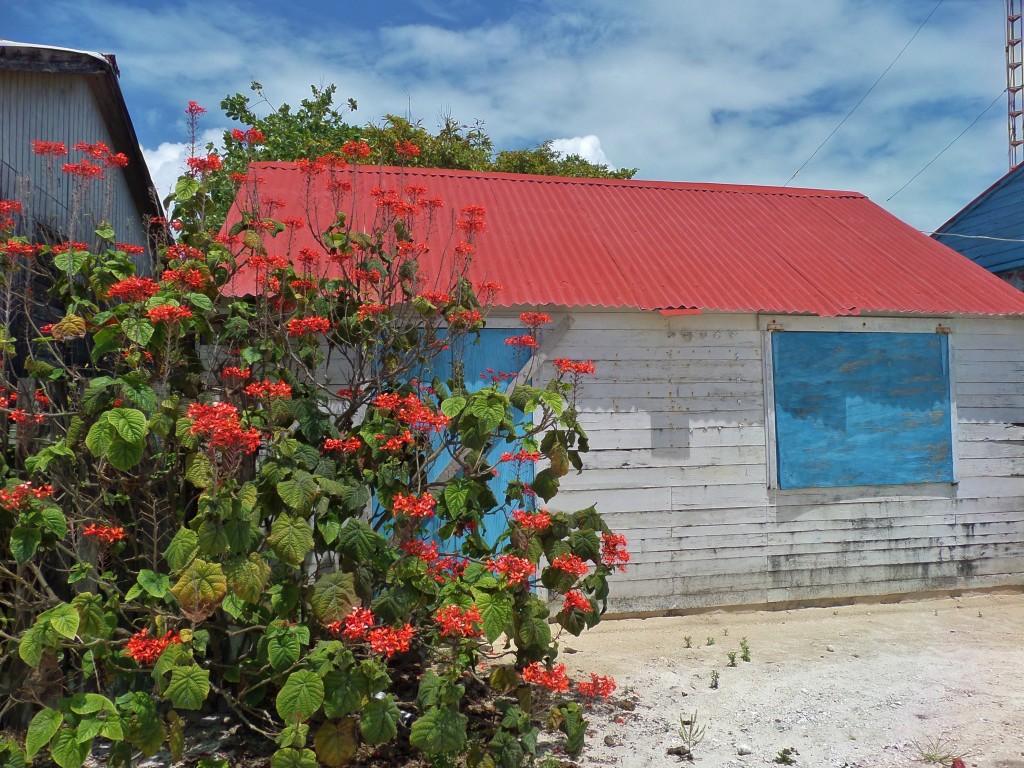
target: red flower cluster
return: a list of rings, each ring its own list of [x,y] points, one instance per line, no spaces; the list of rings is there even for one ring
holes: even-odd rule
[[[331,330],[331,322],[327,317],[313,316],[303,318],[292,318],[286,325],[286,329],[288,334],[293,337],[300,337],[318,334],[325,334]]]
[[[438,291],[425,291],[418,296],[438,307],[442,307],[452,302],[450,294]]]
[[[96,160],[101,160],[110,153],[110,147],[100,140],[94,143],[79,142],[74,145],[75,150],[88,155]]]
[[[18,397],[18,393],[14,391],[9,392],[4,388],[0,386],[0,407],[5,408],[12,408],[17,401]],[[43,334],[47,333],[49,331],[43,330],[47,327],[45,326],[40,329]]]
[[[245,131],[238,129],[232,129],[232,137],[235,141],[247,143],[251,145],[261,144],[265,142],[265,135],[259,130],[254,128],[250,128]]]
[[[501,555],[497,560],[488,560],[489,569],[505,576],[510,585],[525,585],[535,572],[535,565],[527,559],[509,554]]]
[[[276,398],[287,399],[291,398],[292,393],[292,389],[290,385],[284,382],[275,382],[265,378],[263,381],[251,383],[244,388],[244,393],[255,398]]]
[[[82,531],[82,534],[87,537],[94,538],[103,543],[108,545],[127,538],[124,528],[119,526],[115,527],[96,523],[87,525]]]
[[[522,677],[525,682],[536,684],[557,693],[568,691],[570,684],[564,664],[555,665],[549,672],[542,663],[538,661],[530,664],[522,670]]]
[[[326,629],[335,635],[339,634],[346,639],[356,641],[361,641],[366,639],[376,619],[371,610],[356,606],[345,619],[327,625]]]
[[[232,379],[241,381],[249,377],[251,373],[250,368],[242,368],[235,366],[228,366],[222,369],[221,375],[222,379]]]
[[[15,214],[19,214],[23,212],[23,207],[21,201],[11,200],[0,200],[0,216],[9,216]]]
[[[400,493],[396,493],[393,499],[393,513],[398,514],[405,514],[414,518],[425,518],[434,516],[436,501],[429,492],[425,492],[419,496],[412,494],[407,495]]]
[[[546,313],[532,312],[523,312],[520,316],[520,320],[522,324],[530,328],[535,329],[540,325],[550,323],[552,319],[550,315]]]
[[[23,409],[17,409],[12,411],[8,414],[8,418],[15,424],[41,424],[44,420],[43,414],[30,414]]]
[[[419,156],[420,152],[420,148],[411,141],[407,140],[394,142],[395,151],[399,156],[409,158]]]
[[[61,254],[70,251],[88,251],[88,246],[85,242],[75,241],[66,241],[54,245],[51,249],[51,254]]]
[[[114,283],[108,290],[108,299],[121,299],[128,302],[140,302],[146,300],[156,294],[160,288],[159,284],[149,278],[141,278],[133,276]]]
[[[540,460],[541,456],[540,451],[529,451],[522,449],[514,454],[509,452],[501,453],[500,462],[536,462]]]
[[[5,253],[11,256],[19,256],[32,257],[39,251],[39,246],[13,239],[8,239],[4,244],[0,245],[0,253]],[[13,226],[13,220],[10,225]]]
[[[364,159],[368,158],[371,152],[370,146],[364,141],[348,141],[343,145],[341,150],[343,154],[352,159]]]
[[[68,154],[67,146],[62,142],[51,142],[36,140],[31,141],[33,154],[44,156],[64,156]]]
[[[194,315],[190,308],[186,307],[168,304],[153,306],[147,312],[147,316],[155,323],[165,322],[173,323],[190,318]]]
[[[205,255],[202,250],[185,244],[176,244],[169,246],[166,250],[166,258],[171,261],[205,260]]]
[[[130,638],[125,649],[125,655],[131,658],[141,665],[150,665],[154,664],[166,648],[181,641],[178,633],[169,630],[162,638],[148,636],[148,628],[144,628]]]
[[[355,268],[352,272],[352,280],[357,283],[364,282],[375,284],[381,282],[381,273],[375,269],[367,270],[360,268]]]
[[[107,155],[104,159],[104,163],[109,167],[125,167],[128,165],[129,161],[128,157],[123,153],[114,153]]]
[[[447,318],[450,328],[468,330],[473,328],[483,320],[483,316],[479,310],[474,309],[470,310],[462,310],[450,313]]]
[[[372,188],[371,194],[376,200],[376,207],[389,212],[397,217],[413,216],[417,211],[417,207],[414,203],[404,200],[395,189],[386,190],[379,188]]]
[[[142,246],[132,244],[117,242],[116,245],[117,249],[129,255],[139,255],[145,252],[145,248]]]
[[[257,451],[261,440],[259,432],[253,428],[243,428],[239,420],[237,408],[231,404],[220,402],[211,404],[194,403],[189,406],[186,416],[194,421],[189,433],[207,439],[210,446],[226,450],[238,449],[247,455]]]
[[[87,160],[83,160],[78,163],[64,163],[62,167],[62,172],[71,175],[78,176],[84,178],[103,178],[104,174],[103,167],[92,163]]]
[[[368,634],[371,650],[375,653],[383,654],[389,659],[399,652],[407,652],[410,648],[411,641],[414,635],[414,628],[407,623],[398,629],[384,627],[372,630]]]
[[[30,482],[25,482],[6,489],[0,489],[0,508],[13,512],[27,509],[33,499],[38,500],[51,497],[54,490],[51,485],[35,486]]]
[[[557,557],[551,562],[551,567],[577,577],[583,577],[589,572],[589,565],[576,555],[566,553]]]
[[[383,434],[379,434],[375,436],[378,441],[383,441],[379,448],[380,450],[388,452],[397,452],[401,451],[407,446],[413,444],[414,440],[412,433],[407,429],[399,436],[389,437]]]
[[[551,518],[549,513],[545,510],[533,513],[529,511],[520,509],[513,512],[512,516],[516,523],[528,530],[538,531],[543,531],[550,527],[551,523]]]
[[[460,229],[468,233],[477,233],[486,231],[485,217],[486,213],[485,207],[481,205],[465,205],[461,211],[461,218],[457,221],[456,226]]]
[[[625,565],[630,562],[630,554],[625,549],[627,542],[625,536],[621,534],[616,534],[602,533],[602,561],[605,565],[612,566],[617,566],[619,571],[623,572],[626,570]]]
[[[360,320],[364,320],[378,316],[387,311],[388,307],[381,303],[368,303],[360,306],[357,312],[357,318]]]
[[[216,154],[211,153],[204,157],[190,157],[185,162],[194,175],[204,176],[223,168],[223,164],[221,158]]]
[[[582,695],[591,698],[599,697],[606,700],[610,697],[617,687],[614,679],[610,676],[601,676],[591,673],[591,678],[590,682],[586,682],[582,681],[577,684],[577,690]]]
[[[34,399],[37,404],[44,407],[48,407],[53,404],[51,400],[43,389],[36,389],[34,393]]]
[[[586,612],[590,612],[593,608],[591,602],[587,599],[583,593],[578,590],[571,590],[564,596],[563,609],[567,611],[574,609]]]
[[[403,397],[393,393],[385,393],[376,397],[373,402],[376,407],[382,410],[394,411],[395,418],[402,424],[418,431],[434,431],[439,432],[448,426],[450,420],[447,416],[433,411],[414,394],[409,394]]]
[[[537,348],[539,345],[537,339],[532,335],[529,334],[525,335],[517,336],[506,338],[505,343],[506,345],[524,348]]]
[[[555,358],[553,364],[558,372],[562,374],[569,373],[579,375],[592,375],[596,373],[596,369],[592,360],[582,361],[575,361],[565,358]]]
[[[466,559],[455,556],[445,556],[439,558],[429,566],[428,573],[437,583],[441,584],[461,578],[469,563]],[[468,530],[473,525],[471,524],[466,526]]]
[[[480,301],[486,304],[491,303],[495,297],[503,288],[502,284],[495,281],[483,281],[477,285],[477,295]],[[458,245],[455,250],[458,251]]]
[[[324,451],[339,451],[343,453],[352,453],[359,450],[363,445],[363,441],[357,436],[353,436],[346,439],[341,439],[327,438],[324,442]]]
[[[161,277],[162,281],[176,287],[183,289],[187,288],[197,290],[201,289],[205,284],[205,278],[202,272],[197,269],[180,269],[178,270],[165,270]]]
[[[417,557],[429,564],[435,562],[439,557],[438,546],[436,542],[425,542],[419,539],[414,539],[400,544],[403,552],[408,555]]]
[[[195,100],[190,100],[185,111],[190,117],[195,118],[207,112],[206,108],[202,107]]]
[[[435,612],[434,618],[440,628],[440,634],[444,637],[476,637],[482,634],[482,630],[479,626],[483,620],[475,605],[464,610],[457,605],[453,604],[439,609]]]

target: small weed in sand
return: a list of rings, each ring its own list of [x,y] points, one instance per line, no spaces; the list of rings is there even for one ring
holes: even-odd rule
[[[964,759],[969,753],[960,751],[951,743],[940,737],[936,737],[925,742],[911,741],[918,754],[917,760],[927,764],[943,766],[945,768],[964,768]]]
[[[719,685],[719,674],[717,670],[712,670],[710,680],[710,689],[718,689]]]
[[[682,742],[682,746],[670,748],[668,753],[684,759],[693,760],[693,749],[704,739],[705,726],[697,726],[697,713],[695,710],[690,716],[679,716],[680,726],[678,732],[679,737]]]
[[[746,637],[742,637],[740,643],[740,655],[741,659],[745,662],[751,662],[750,647]]]
[[[728,628],[723,628],[723,636],[728,636],[729,632]]]
[[[773,762],[779,764],[791,765],[797,763],[793,756],[800,753],[795,748],[789,747],[785,747],[773,758]]]
[[[712,636],[708,636],[706,640],[706,646],[711,646],[715,644],[715,638]]]
[[[684,636],[684,647],[687,648],[692,648],[692,637],[690,636]]]
[[[729,651],[731,652],[727,652],[728,662],[727,666],[732,667],[736,667],[737,665],[736,659],[737,653],[733,651]]]

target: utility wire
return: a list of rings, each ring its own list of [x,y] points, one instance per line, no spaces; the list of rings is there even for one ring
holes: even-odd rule
[[[922,234],[934,237],[956,237],[968,239],[973,239],[994,241],[1001,242],[1024,243],[1024,239],[1016,238],[1004,238],[991,236],[975,235],[966,235],[946,232],[942,232],[932,231],[934,232],[921,231]]]
[[[896,63],[944,1],[939,0],[908,41],[893,60],[854,106],[796,171],[792,175],[783,186],[786,187],[811,161],[852,115]]]
[[[909,180],[894,193],[890,197],[886,198],[886,202],[890,201],[908,186],[926,170],[937,160],[978,122],[996,103],[1006,92],[1005,87],[988,106],[954,139]]]

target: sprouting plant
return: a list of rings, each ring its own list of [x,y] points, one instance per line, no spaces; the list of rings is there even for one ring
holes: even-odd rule
[[[711,670],[710,689],[718,689],[719,685],[719,674],[717,670]]]
[[[741,659],[745,662],[751,662],[750,647],[746,637],[742,637],[740,643]]]
[[[692,648],[692,637],[690,636],[684,636],[684,647],[687,648]]]
[[[789,747],[785,747],[779,751],[779,752],[773,759],[773,763],[790,765],[796,763],[796,760],[792,756],[800,753],[795,748]]]
[[[917,741],[911,742],[918,753],[917,760],[924,763],[942,766],[946,768],[963,768],[965,759],[970,753],[965,751],[960,751],[950,742],[940,737],[936,737],[922,743]]]
[[[728,667],[737,667],[736,658],[737,654],[733,651],[729,651],[731,652],[727,652],[728,662]]]
[[[711,646],[715,644],[715,638],[712,636],[708,636],[706,640],[706,646]]]
[[[723,628],[723,636],[728,636],[729,632],[728,628]]]
[[[705,731],[705,726],[697,726],[697,712],[695,711],[688,717],[680,715],[680,727],[678,733],[686,752],[692,754],[693,749],[703,740]]]

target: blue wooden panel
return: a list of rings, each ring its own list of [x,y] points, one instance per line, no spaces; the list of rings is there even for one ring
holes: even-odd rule
[[[959,252],[992,272],[1002,272],[1024,267],[1024,242],[1009,242],[1005,240],[1024,240],[1024,165],[1009,174],[980,196],[938,232],[935,236],[937,240]],[[971,237],[943,237],[941,233],[952,233]],[[1002,238],[993,240],[982,239],[985,237]]]
[[[772,335],[778,475],[780,488],[794,488],[946,482],[953,481],[948,349],[946,336],[934,334],[800,332],[785,331]]]
[[[453,360],[457,358],[461,361],[465,375],[466,389],[476,391],[486,386],[500,373],[517,373],[528,360],[528,351],[505,343],[506,339],[524,334],[522,329],[506,329],[484,328],[479,338],[470,335],[459,340],[458,346],[443,353],[434,363],[433,372],[423,372],[423,380],[430,381],[435,374],[443,381],[451,376]],[[516,478],[528,483],[533,481],[534,467],[529,461],[521,467],[519,476],[514,462],[498,463],[502,452],[517,452],[521,446],[517,444],[502,443],[494,446],[487,456],[487,461],[498,468],[498,475],[488,484],[500,504],[503,500],[507,484]],[[484,520],[482,536],[490,544],[494,544],[507,528],[506,512],[497,508]],[[448,463],[448,456],[443,456],[427,474],[431,480],[437,477]],[[516,412],[520,422],[529,421],[525,414]],[[454,548],[454,542],[448,542],[448,549]]]

